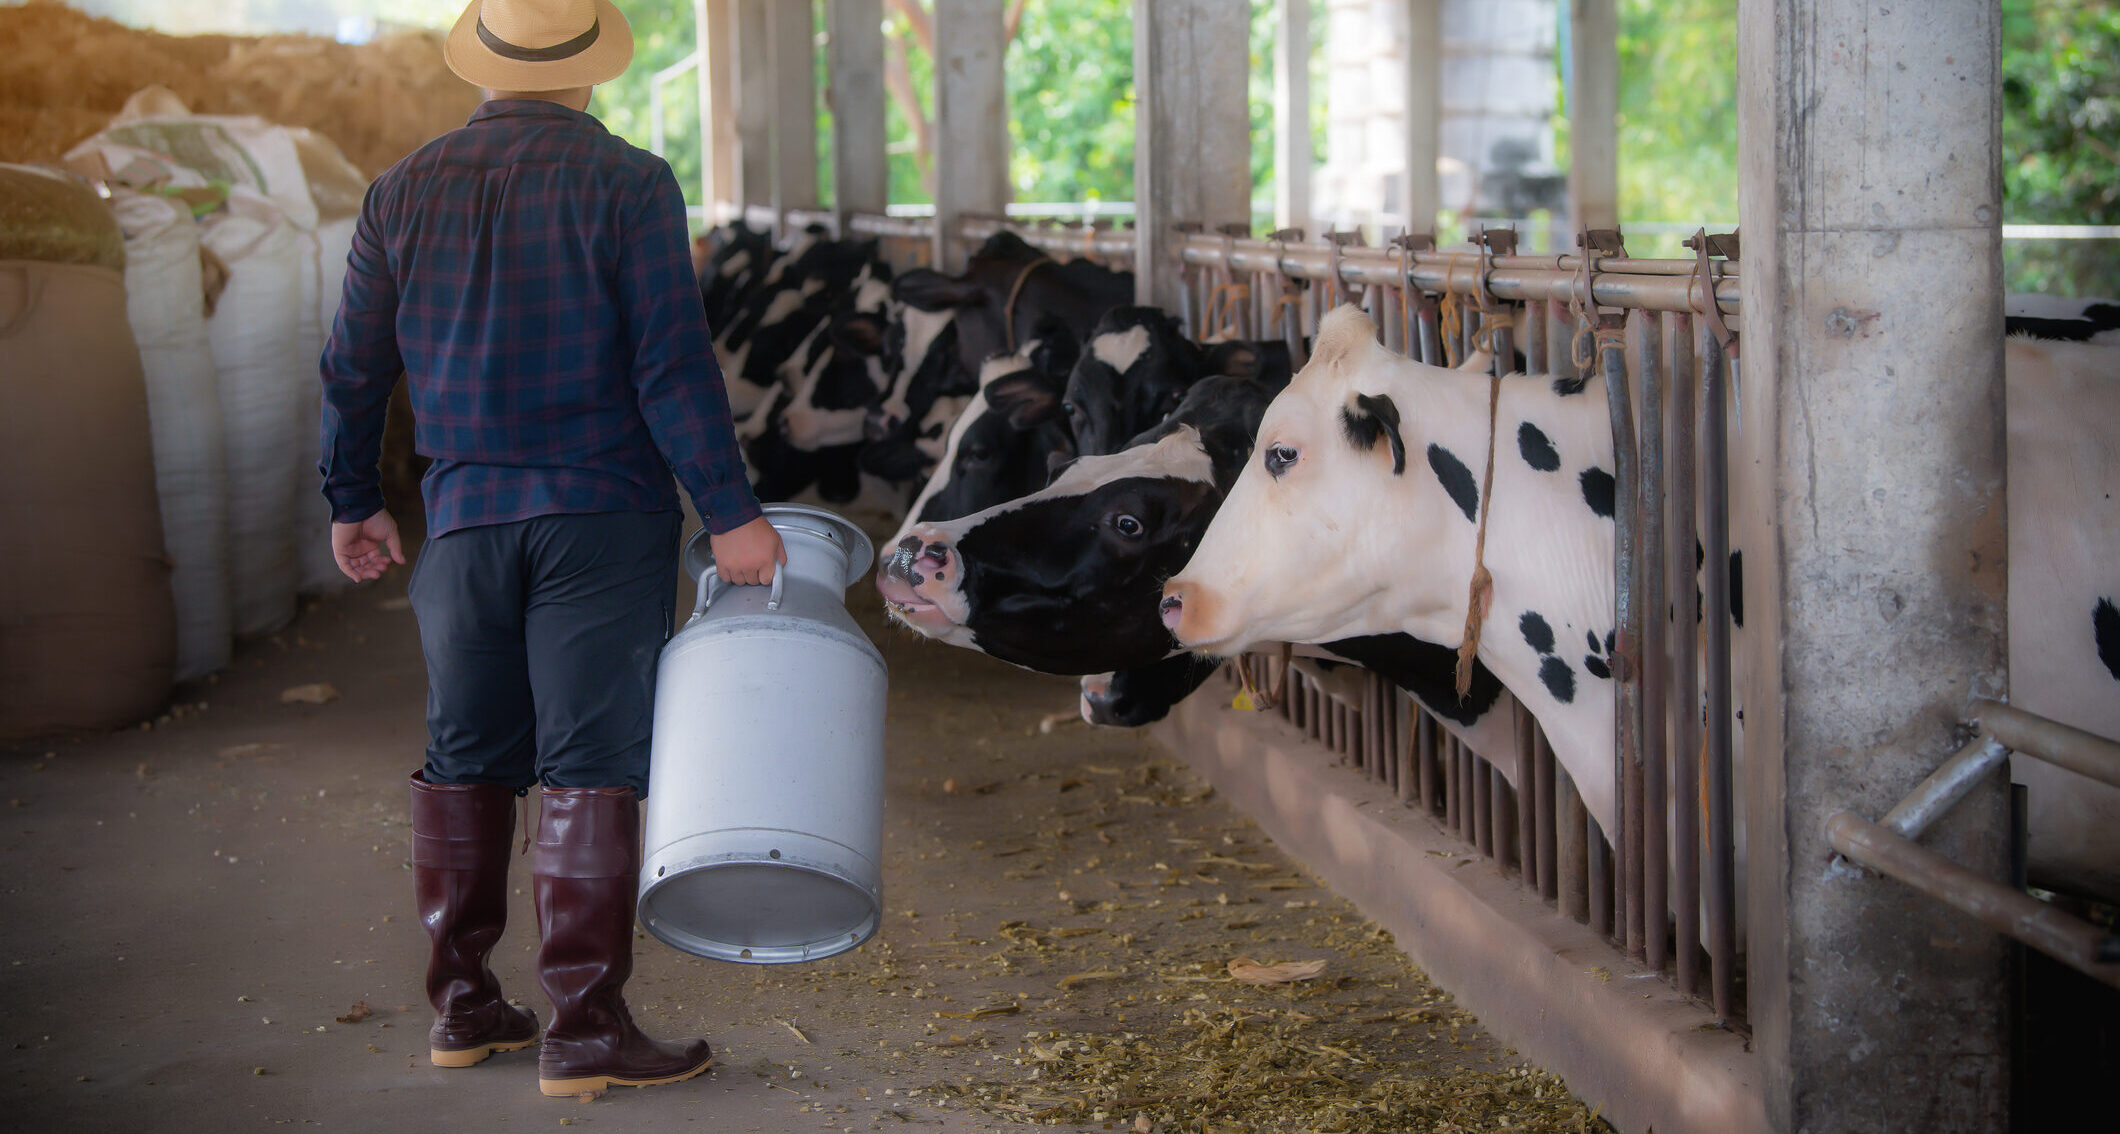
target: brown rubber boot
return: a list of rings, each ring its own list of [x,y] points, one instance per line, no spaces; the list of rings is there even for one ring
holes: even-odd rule
[[[515,792],[497,785],[435,785],[416,772],[411,777],[414,871],[418,911],[432,943],[425,986],[437,1017],[430,1031],[430,1060],[439,1067],[469,1067],[496,1052],[521,1050],[536,1042],[539,1028],[533,1014],[507,1004],[486,960],[503,932],[507,909],[507,877],[514,824]]]
[[[618,1086],[647,1086],[686,1080],[708,1069],[712,1054],[704,1039],[669,1045],[649,1039],[634,1024],[621,993],[631,973],[638,876],[642,855],[639,802],[632,788],[546,789],[533,856],[534,891],[542,938],[538,961],[541,981],[556,1010],[540,1048],[539,1083],[544,1095],[562,1097]]]

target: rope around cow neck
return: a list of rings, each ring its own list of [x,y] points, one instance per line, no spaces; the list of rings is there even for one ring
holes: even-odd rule
[[[1024,286],[1031,273],[1039,267],[1052,262],[1050,257],[1042,255],[1031,261],[1020,270],[1011,286],[1004,311],[1007,351],[1011,354],[1015,354],[1017,346],[1014,314],[1017,301]]]

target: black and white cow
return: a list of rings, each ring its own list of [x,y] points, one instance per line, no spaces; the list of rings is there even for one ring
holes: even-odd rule
[[[2005,333],[2012,337],[2022,335],[2046,341],[2086,342],[2104,345],[2120,345],[2120,302],[2101,298],[2075,298],[2033,293],[2022,293],[2005,296]]]
[[[830,239],[820,225],[803,232],[766,270],[757,287],[746,296],[727,325],[716,329],[715,347],[733,413],[739,418],[748,416],[771,395],[777,381],[777,371],[815,327],[827,318],[835,304],[867,266],[876,262],[874,241],[843,242]]]
[[[749,295],[777,255],[768,232],[752,229],[740,219],[713,233],[713,248],[699,268],[702,301],[709,327],[717,333],[733,319],[743,300]]]
[[[1366,315],[1344,306],[1322,320],[1311,360],[1262,418],[1257,449],[1189,563],[1164,587],[1163,618],[1182,647],[1227,656],[1262,642],[1328,642],[1381,633],[1403,633],[1432,644],[1463,638],[1480,514],[1480,475],[1489,445],[1489,382],[1486,377],[1428,366],[1383,350]],[[1613,830],[1614,685],[1609,661],[1614,637],[1612,439],[1602,375],[1559,387],[1547,378],[1518,375],[1502,379],[1491,502],[1487,511],[1484,563],[1494,580],[1477,657],[1536,715],[1596,821]]]
[[[1068,381],[1065,409],[1080,452],[1086,455],[1112,453],[1171,414],[1195,382],[1216,374],[1258,378],[1278,388],[1291,376],[1291,362],[1286,343],[1234,341],[1202,346],[1185,336],[1179,320],[1155,307],[1126,306],[1107,311],[1096,324]]]
[[[990,356],[1009,353],[1040,324],[1063,326],[1078,344],[1087,340],[1100,315],[1131,300],[1135,290],[1131,273],[1115,272],[1085,260],[1058,262],[1014,234],[1003,230],[988,239],[970,258],[963,273],[953,277],[931,271],[906,273],[893,291],[900,301],[929,312],[954,311],[960,360],[972,374]]]

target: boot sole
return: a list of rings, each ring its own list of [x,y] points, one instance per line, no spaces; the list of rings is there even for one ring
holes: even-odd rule
[[[433,1066],[445,1068],[462,1068],[476,1065],[494,1054],[521,1050],[539,1043],[537,1036],[521,1041],[497,1042],[459,1050],[430,1049],[430,1058]]]
[[[566,1079],[540,1079],[540,1090],[546,1097],[572,1097],[588,1092],[599,1092],[612,1087],[645,1087],[680,1082],[697,1076],[711,1068],[713,1061],[711,1056],[699,1065],[676,1075],[646,1079],[629,1079],[616,1076],[596,1075]]]

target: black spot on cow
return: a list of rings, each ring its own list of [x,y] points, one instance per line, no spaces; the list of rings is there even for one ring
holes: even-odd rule
[[[2095,607],[2093,615],[2094,634],[2100,659],[2114,679],[2120,679],[2120,610],[2116,608],[2111,598],[2101,597]]]
[[[1365,452],[1373,448],[1380,438],[1388,441],[1393,461],[1393,475],[1401,475],[1405,467],[1404,444],[1399,430],[1400,416],[1395,404],[1389,396],[1357,394],[1354,408],[1343,407],[1341,416],[1346,437],[1354,448]]]
[[[1535,612],[1525,612],[1520,619],[1520,630],[1527,644],[1539,654],[1544,655],[1552,653],[1555,640],[1554,634],[1550,626],[1542,616]]]
[[[1558,657],[1548,655],[1541,662],[1539,674],[1541,680],[1551,695],[1562,704],[1571,704],[1575,695],[1575,682],[1573,672],[1565,661]]]
[[[1611,518],[1615,515],[1615,482],[1612,474],[1600,468],[1593,467],[1584,470],[1580,476],[1580,481],[1584,499],[1593,512],[1602,517]]]
[[[1545,472],[1556,471],[1560,466],[1560,457],[1548,436],[1531,422],[1524,422],[1519,426],[1518,439],[1520,452],[1525,462],[1535,470]]]
[[[1566,377],[1556,378],[1552,385],[1556,394],[1563,397],[1579,395],[1583,392],[1589,381],[1588,375],[1570,378]]]
[[[1431,444],[1427,451],[1428,462],[1445,491],[1464,513],[1468,521],[1476,521],[1478,502],[1478,489],[1471,472],[1455,455],[1435,444]]]
[[[1615,633],[1608,633],[1601,642],[1595,632],[1587,632],[1585,637],[1589,648],[1583,659],[1583,665],[1586,671],[1601,679],[1611,679],[1610,657],[1613,651],[1616,638]]]

